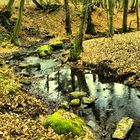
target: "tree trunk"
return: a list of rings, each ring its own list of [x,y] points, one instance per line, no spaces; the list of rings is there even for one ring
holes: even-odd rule
[[[6,11],[8,11],[11,16],[12,11],[12,7],[14,3],[14,0],[9,0],[9,1],[6,7]]]
[[[135,4],[136,0],[133,0],[131,7],[130,13],[131,11],[132,13],[135,12],[136,9]]]
[[[89,0],[88,6],[87,17],[87,27],[85,33],[88,34],[96,35],[96,33],[94,25],[92,21],[92,2],[93,1]]]
[[[137,23],[137,30],[139,30],[139,5],[138,0],[136,0],[136,11]]]
[[[119,11],[120,8],[120,4],[121,6],[120,0],[115,0],[115,6]]]
[[[37,8],[41,9],[45,9],[44,8],[37,0],[32,0],[33,2],[37,7]]]
[[[20,0],[20,3],[18,12],[18,16],[15,27],[14,28],[11,40],[11,42],[17,45],[19,45],[18,42],[17,38],[18,36],[18,32],[21,24],[22,16],[23,9],[25,0]]]
[[[67,35],[71,35],[72,33],[71,28],[70,15],[68,3],[68,0],[64,0],[64,4],[65,14],[65,27]]]
[[[68,59],[71,61],[73,61],[77,60],[79,56],[83,49],[82,46],[83,37],[84,33],[84,26],[86,18],[87,8],[87,6],[88,0],[84,0],[83,5],[82,14],[81,19],[81,23],[79,29],[75,38],[74,43],[71,49],[70,54]]]
[[[107,0],[104,0],[104,8],[107,9]]]
[[[111,38],[114,34],[114,26],[113,21],[114,7],[114,0],[108,0],[109,11],[108,9],[109,13],[109,36],[111,36]]]
[[[127,22],[128,8],[128,0],[124,0],[123,9],[124,9],[123,12],[123,32],[127,32]]]

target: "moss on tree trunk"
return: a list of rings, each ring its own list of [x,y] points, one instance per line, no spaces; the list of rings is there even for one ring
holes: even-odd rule
[[[17,45],[20,45],[18,44],[18,40],[17,37],[18,39],[18,34],[20,27],[22,18],[22,14],[25,0],[20,0],[20,3],[18,13],[18,18],[16,22],[16,24],[13,31],[12,35],[11,42]]]
[[[9,12],[10,16],[12,12],[12,7],[14,3],[14,0],[9,0],[9,1],[6,7],[6,11]]]
[[[83,5],[82,13],[80,26],[76,36],[72,47],[71,48],[68,60],[71,61],[76,61],[79,57],[79,56],[83,49],[82,46],[83,37],[84,33],[84,26],[86,18],[87,10],[87,6],[88,0],[84,0]]]

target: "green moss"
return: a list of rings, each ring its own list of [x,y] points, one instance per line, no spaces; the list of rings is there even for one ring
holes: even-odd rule
[[[75,135],[81,136],[84,135],[83,127],[85,126],[84,122],[77,116],[75,114],[68,112],[67,112],[63,110],[59,110],[53,114],[45,121],[44,125],[47,129],[49,126],[53,129],[54,129],[55,132],[59,134],[67,134],[71,132],[72,133]]]
[[[77,98],[85,97],[87,94],[86,92],[80,91],[75,91],[68,94],[71,96],[71,97],[76,99]]]
[[[1,72],[0,73],[0,79],[5,79],[5,75]]]
[[[62,49],[63,47],[63,42],[59,40],[59,41],[52,40],[51,42],[50,40],[50,45],[53,49],[54,50]]]
[[[21,68],[29,68],[29,64],[25,63],[20,63],[19,66]]]
[[[71,100],[70,104],[74,106],[80,105],[80,99],[75,99]]]
[[[35,50],[39,53],[39,55],[42,57],[44,57],[52,54],[52,47],[49,45],[44,45],[39,47]]]

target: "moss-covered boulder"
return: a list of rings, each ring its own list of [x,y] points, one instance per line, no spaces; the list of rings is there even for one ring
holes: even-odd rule
[[[73,106],[76,106],[80,105],[80,99],[72,99],[70,103],[72,107]]]
[[[135,121],[131,118],[127,117],[123,117],[119,122],[117,125],[117,127],[112,137],[112,138],[117,139],[121,139],[121,140],[125,139],[128,133],[131,129],[134,122]]]
[[[54,51],[60,49],[64,48],[63,47],[63,42],[59,40],[58,41],[56,40],[51,40],[49,45],[51,46]]]
[[[83,97],[82,99],[82,103],[85,104],[89,104],[93,103],[96,99],[97,98],[87,97]]]
[[[45,57],[52,54],[52,47],[49,45],[44,45],[39,47],[35,50],[38,52],[38,53],[40,57]]]
[[[61,102],[59,106],[63,108],[69,109],[69,105],[68,101],[64,101],[62,102]]]
[[[75,114],[68,112],[64,110],[59,110],[53,114],[49,117],[48,118],[45,122],[44,125],[46,128],[51,127],[56,133],[61,134],[67,134],[71,132],[72,134],[80,136],[84,135],[84,129],[82,128],[86,127],[85,124],[82,119],[75,115]]]
[[[86,92],[80,91],[75,91],[68,94],[73,98],[81,98],[86,96],[88,94]]]
[[[40,63],[27,63],[21,62],[19,65],[20,68],[37,68],[39,71],[41,66]]]

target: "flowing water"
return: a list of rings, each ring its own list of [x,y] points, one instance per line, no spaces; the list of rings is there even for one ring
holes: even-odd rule
[[[118,83],[107,83],[109,82],[103,83],[101,82],[99,77],[90,70],[82,70],[74,68],[70,68],[69,66],[59,67],[61,68],[55,68],[55,66],[60,64],[60,62],[55,62],[52,60],[43,60],[35,58],[34,59],[29,57],[25,60],[30,63],[30,59],[40,63],[41,65],[41,71],[31,71],[34,75],[32,80],[32,84],[30,88],[29,93],[33,95],[39,96],[46,102],[52,102],[56,103],[56,107],[60,103],[65,100],[70,101],[70,97],[68,95],[69,92],[76,91],[83,91],[87,92],[90,97],[96,98],[95,102],[89,106],[82,104],[78,108],[74,107],[70,109],[70,110],[84,118],[86,122],[92,120],[96,125],[91,127],[95,131],[99,131],[98,126],[104,131],[101,132],[105,134],[103,134],[101,139],[107,140],[111,140],[111,136],[115,129],[117,123],[122,117],[127,116],[133,118],[135,122],[133,129],[128,138],[128,140],[140,140],[140,132],[139,134],[140,128],[140,91],[134,88],[131,88],[125,85]]]

